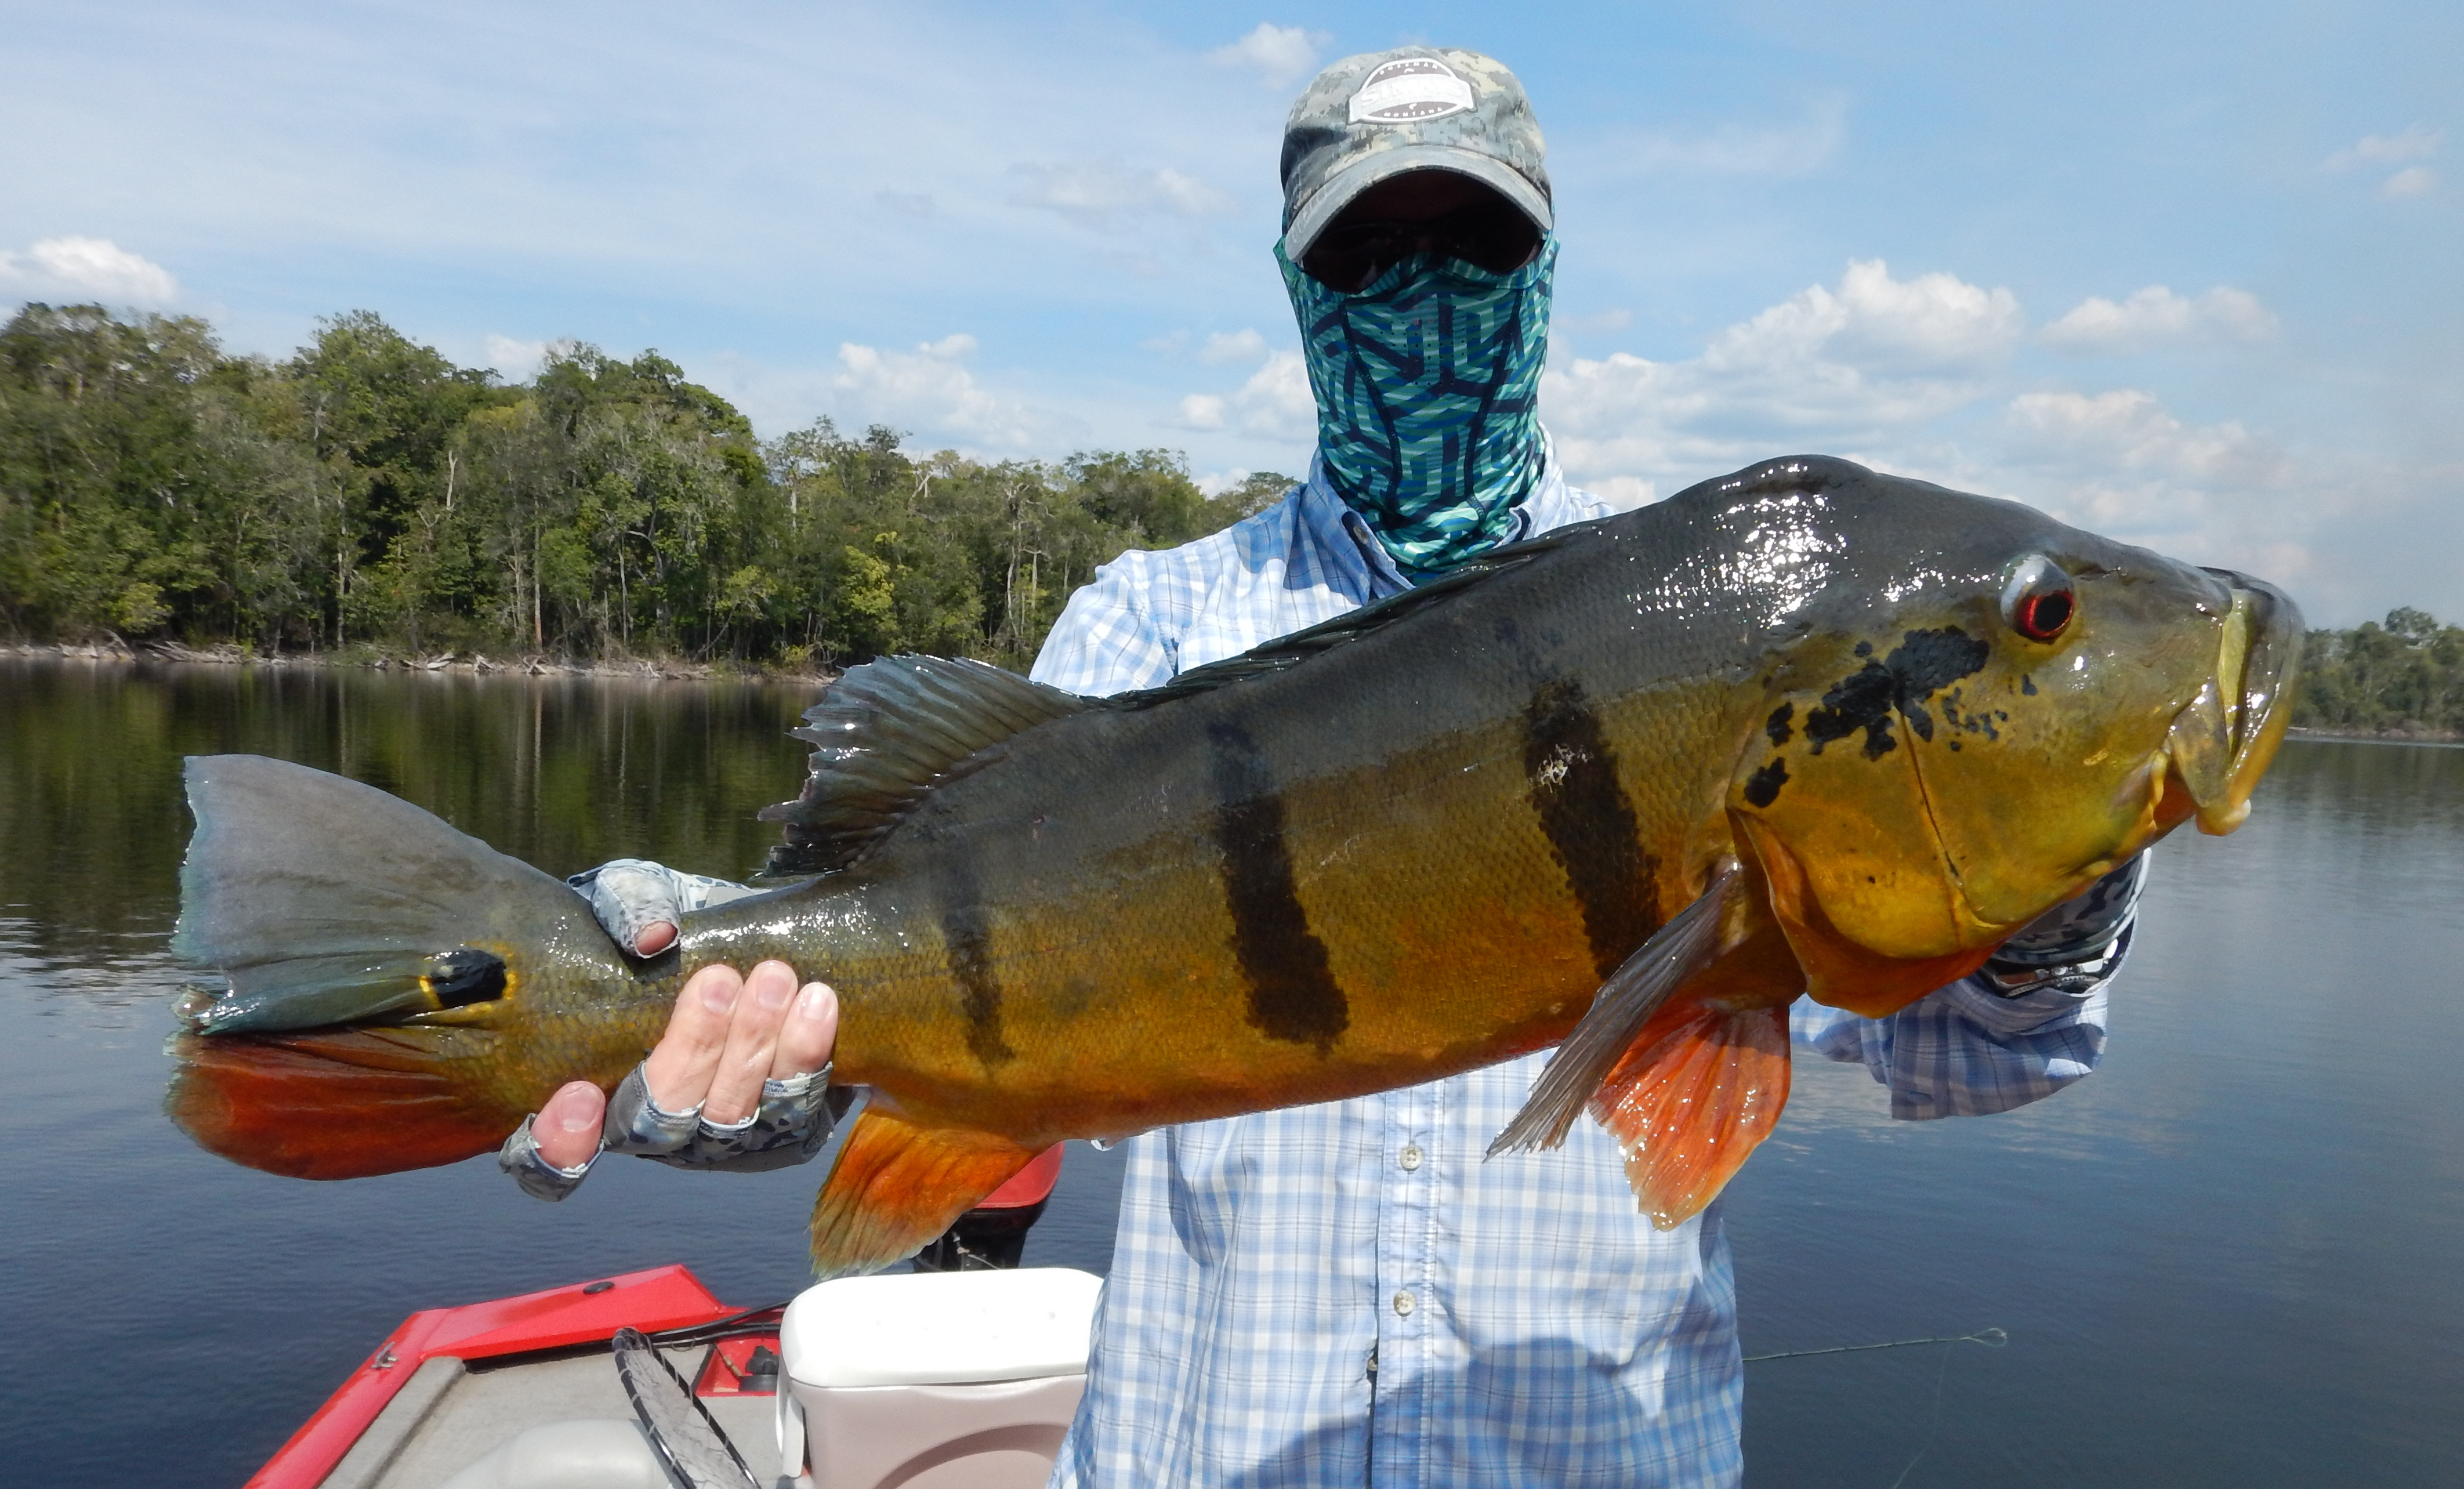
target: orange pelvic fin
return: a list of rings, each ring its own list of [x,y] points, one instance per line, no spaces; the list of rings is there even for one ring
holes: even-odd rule
[[[1041,1150],[979,1129],[922,1127],[876,1106],[867,1106],[847,1131],[834,1166],[815,1203],[810,1242],[817,1275],[823,1279],[868,1272],[913,1255],[943,1233],[957,1217],[1024,1167]]]
[[[174,1051],[179,1064],[165,1099],[166,1114],[202,1148],[246,1166],[293,1177],[326,1179],[361,1177],[452,1163],[496,1148],[518,1122],[521,1111],[502,1109],[454,1069],[450,1054],[431,1046],[463,1031],[365,1029],[297,1035],[182,1037]]]
[[[1690,999],[1666,1007],[1647,1024],[1589,1104],[1593,1115],[1615,1135],[1626,1156],[1627,1174],[1643,1210],[1658,1229],[1672,1229],[1706,1207],[1773,1127],[1787,1100],[1791,1073],[1786,1005],[1736,1010]]]

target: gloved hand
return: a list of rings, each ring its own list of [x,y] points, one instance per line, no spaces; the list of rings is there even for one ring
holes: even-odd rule
[[[797,988],[794,971],[783,963],[765,960],[745,977],[724,965],[703,968],[681,990],[667,1031],[649,1058],[606,1099],[587,1081],[565,1084],[505,1142],[498,1163],[528,1193],[557,1201],[577,1189],[600,1151],[631,1152],[679,1166],[763,1170],[805,1161],[821,1149],[832,1127],[827,1080],[838,1014],[835,993],[818,981]],[[682,874],[645,861],[624,859],[571,880],[612,936],[640,954],[656,954],[672,943],[682,912],[758,892],[724,881]]]

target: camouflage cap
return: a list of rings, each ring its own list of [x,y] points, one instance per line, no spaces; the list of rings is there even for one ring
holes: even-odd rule
[[[1469,50],[1415,47],[1352,56],[1327,67],[1305,90],[1287,115],[1282,157],[1285,252],[1297,261],[1339,212],[1370,186],[1415,169],[1439,168],[1469,176],[1501,192],[1545,231],[1552,227],[1550,183],[1543,165],[1543,137],[1519,80],[1501,62]]]

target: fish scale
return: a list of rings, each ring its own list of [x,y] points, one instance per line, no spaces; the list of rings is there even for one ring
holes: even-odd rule
[[[233,979],[184,1042],[171,1110],[206,1145],[246,1163],[325,1177],[484,1150],[565,1079],[615,1084],[655,1038],[681,979],[702,965],[780,957],[840,991],[836,1080],[871,1089],[816,1204],[815,1261],[826,1274],[873,1266],[911,1251],[1047,1144],[1419,1083],[1568,1041],[1501,1149],[1549,1142],[1585,1106],[1619,1134],[1643,1209],[1667,1225],[1701,1208],[1775,1120],[1786,1092],[1785,1006],[1801,994],[1879,1015],[1975,969],[2001,940],[2183,820],[2229,830],[2281,734],[2300,638],[2299,612],[2272,589],[2071,530],[2034,511],[1806,456],[1756,466],[1653,506],[1500,551],[1429,585],[1137,695],[1083,700],[975,663],[893,657],[850,671],[808,716],[814,771],[800,798],[763,813],[785,823],[779,866],[816,873],[802,885],[686,916],[675,950],[644,966],[618,956],[561,887],[369,790],[273,762],[192,764],[199,834],[184,877],[183,949]],[[425,888],[422,909],[339,988],[317,981],[336,952],[279,912],[311,908],[327,927],[367,916],[389,889],[362,850],[385,831],[438,863],[462,850],[501,888],[457,931],[451,893]],[[447,935],[506,965],[505,996],[447,1008],[432,977],[408,993],[385,957],[452,953]],[[269,909],[244,892],[324,850],[261,821],[275,798],[361,866]],[[2009,617],[2013,585],[2060,585],[2064,624],[2034,637]],[[463,953],[452,996],[491,986]],[[425,1137],[406,1145],[398,1108],[416,1100]]]

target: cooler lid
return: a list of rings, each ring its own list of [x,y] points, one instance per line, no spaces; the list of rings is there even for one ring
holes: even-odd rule
[[[1101,1278],[1069,1268],[1022,1268],[945,1273],[891,1274],[835,1280],[808,1288],[787,1307],[781,1325],[781,1356],[790,1379],[808,1386],[834,1387],[957,1384],[1041,1378],[1084,1372]]]

